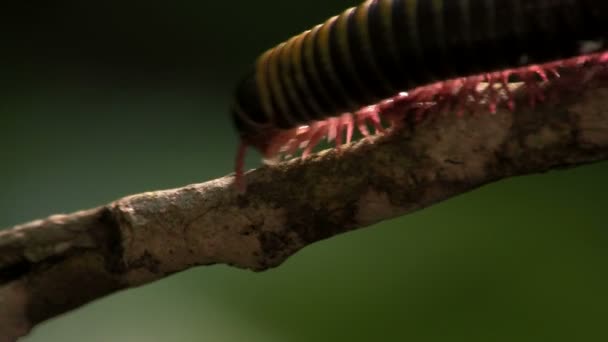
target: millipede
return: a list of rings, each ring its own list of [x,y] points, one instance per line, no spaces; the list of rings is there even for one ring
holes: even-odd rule
[[[420,115],[447,104],[460,115],[473,103],[483,103],[493,113],[499,105],[514,108],[508,82],[519,81],[529,88],[531,105],[543,97],[537,90],[539,84],[560,77],[560,70],[593,66],[608,67],[608,53],[605,46],[608,35],[608,0],[368,0],[264,52],[237,86],[231,110],[232,118],[241,140],[236,163],[236,185],[243,192],[243,160],[247,146],[258,149],[267,161],[300,152],[305,158],[323,138],[340,146],[350,142],[357,129],[364,137],[370,134],[369,125],[377,132],[383,131],[383,122],[395,125],[411,112]],[[486,84],[485,90],[478,89],[481,84]]]

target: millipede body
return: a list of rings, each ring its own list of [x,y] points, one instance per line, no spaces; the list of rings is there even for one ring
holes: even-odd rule
[[[268,158],[282,152],[314,146],[323,135],[341,144],[344,130],[348,142],[356,125],[365,134],[362,121],[369,120],[379,127],[378,113],[367,113],[365,107],[393,99],[407,98],[407,92],[422,86],[451,79],[461,79],[459,86],[465,88],[483,81],[508,81],[510,77],[527,76],[526,71],[543,75],[542,70],[525,69],[525,67],[604,51],[604,41],[608,42],[608,0],[370,0],[349,9],[263,53],[237,87],[231,113],[243,146],[254,146]],[[500,73],[490,77],[487,73],[519,68],[519,73]],[[237,165],[237,179],[242,169],[242,150]],[[303,137],[289,145],[289,140],[298,135]],[[298,127],[312,127],[307,130]]]

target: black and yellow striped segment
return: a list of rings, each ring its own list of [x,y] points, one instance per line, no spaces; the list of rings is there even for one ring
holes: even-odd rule
[[[369,0],[334,17],[264,53],[258,60],[254,69],[237,88],[233,117],[240,133],[245,136],[266,128],[288,129],[315,120],[354,110],[405,90],[438,80],[546,61],[578,55],[581,41],[608,41],[608,0]]]

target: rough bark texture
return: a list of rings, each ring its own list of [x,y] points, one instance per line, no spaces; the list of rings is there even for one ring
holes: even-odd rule
[[[434,115],[420,123],[410,123],[396,132],[358,142],[349,147],[316,154],[303,161],[295,160],[272,167],[264,167],[247,174],[248,192],[239,196],[234,189],[232,176],[170,190],[144,193],[124,198],[100,207],[67,215],[56,215],[0,232],[0,341],[11,341],[26,333],[38,323],[118,290],[147,283],[193,266],[221,263],[258,271],[277,266],[298,250],[316,241],[423,208],[432,204],[502,178],[593,162],[608,158],[608,86],[604,82],[562,97],[558,106],[545,105],[511,112],[502,109],[496,115],[482,114],[457,118],[453,115]]]

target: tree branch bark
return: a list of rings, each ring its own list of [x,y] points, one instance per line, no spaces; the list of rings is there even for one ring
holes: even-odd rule
[[[170,190],[150,192],[130,196],[100,207],[65,215],[55,215],[0,232],[0,341],[11,341],[25,334],[38,323],[113,292],[151,282],[194,266],[222,263],[257,271],[277,266],[300,249],[319,240],[417,210],[499,179],[600,161],[608,158],[608,83],[604,81],[561,97],[558,106],[544,105],[515,111],[500,110],[494,115],[468,115],[462,118],[439,114],[386,135],[363,140],[345,148],[320,153],[303,160],[296,160],[252,171],[247,174],[248,192],[244,195],[237,194],[233,187],[233,175],[207,182]]]

